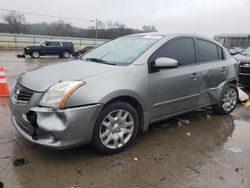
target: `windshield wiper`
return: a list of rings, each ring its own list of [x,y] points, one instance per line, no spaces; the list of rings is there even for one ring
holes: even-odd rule
[[[117,65],[114,63],[108,62],[99,58],[87,58],[83,60],[90,61],[100,63],[111,65]]]

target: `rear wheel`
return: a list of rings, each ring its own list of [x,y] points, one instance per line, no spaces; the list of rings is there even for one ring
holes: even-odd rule
[[[228,84],[222,91],[218,104],[217,103],[214,107],[213,105],[213,110],[215,113],[224,114],[228,114],[232,112],[235,108],[237,104],[238,98],[238,91],[236,85],[232,84]]]
[[[65,58],[69,58],[70,57],[70,53],[68,51],[64,51],[62,54],[62,57]]]
[[[40,56],[40,55],[39,51],[33,51],[31,55],[33,58],[39,58]]]
[[[94,130],[92,142],[92,146],[97,150],[103,153],[111,154],[121,152],[130,145],[135,138],[137,134],[139,125],[139,120],[138,115],[134,107],[129,104],[125,102],[115,102],[106,106],[101,112],[97,120]]]

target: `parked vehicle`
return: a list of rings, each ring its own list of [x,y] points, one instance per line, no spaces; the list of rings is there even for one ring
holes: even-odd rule
[[[28,55],[34,58],[39,58],[40,56],[53,55],[59,55],[59,57],[65,58],[69,58],[72,53],[73,55],[74,51],[74,46],[72,42],[65,42],[49,41],[45,41],[47,42],[42,42],[40,45],[36,46],[29,46],[25,48],[24,49],[24,55]]]
[[[90,143],[98,151],[106,153],[116,153],[122,151],[132,143],[139,131],[147,131],[149,124],[192,111],[198,108],[211,106],[214,112],[222,114],[228,114],[234,110],[238,97],[238,92],[236,88],[238,61],[232,57],[224,47],[215,41],[196,35],[174,34],[170,35],[158,34],[137,34],[119,38],[104,44],[83,55],[80,59],[69,63],[64,62],[41,67],[22,74],[16,83],[10,98],[10,107],[12,115],[12,121],[16,129],[27,139],[34,143],[54,148],[68,148],[78,145]]]
[[[244,84],[245,84],[249,85],[250,83],[250,47],[249,47],[244,50],[244,51],[239,54],[235,56],[234,57],[240,62],[239,75],[239,83]]]
[[[95,47],[93,46],[84,46],[86,47],[82,47],[77,50],[73,55],[76,57],[78,57],[83,54],[93,49]]]
[[[239,47],[230,47],[228,50],[231,55],[236,55],[242,52],[244,49]]]

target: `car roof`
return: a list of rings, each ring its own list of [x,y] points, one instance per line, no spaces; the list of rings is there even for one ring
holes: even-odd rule
[[[154,32],[150,32],[148,33],[140,33],[129,35],[127,36],[141,36],[139,35],[144,36],[144,35],[157,36],[161,36],[170,38],[175,37],[189,36],[192,37],[205,38],[203,39],[213,40],[213,39],[208,37],[196,34],[186,33],[168,33]]]
[[[220,43],[216,41],[212,38],[209,37],[196,34],[188,33],[167,33],[155,32],[152,32],[148,33],[140,33],[129,35],[127,36],[147,36],[145,35],[154,36],[161,36],[166,39],[170,39],[178,37],[195,37],[203,39],[214,43],[222,47],[223,47]]]

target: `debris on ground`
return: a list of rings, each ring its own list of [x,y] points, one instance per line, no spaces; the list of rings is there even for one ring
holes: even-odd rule
[[[138,158],[133,158],[134,161],[138,161]]]
[[[198,109],[195,111],[197,112],[192,115],[203,119],[211,119],[212,118],[211,115],[211,108],[210,110],[208,109]]]
[[[246,107],[250,107],[250,102],[246,102],[244,103],[241,104]]]
[[[238,171],[244,169],[242,168],[237,167],[236,169],[235,167],[235,172],[240,172]]]
[[[188,168],[194,172],[198,174],[200,174],[200,173],[196,168],[189,166],[186,167]]]
[[[244,179],[243,180],[242,178],[241,183],[244,183]]]
[[[24,158],[19,158],[21,159],[17,159],[13,161],[13,165],[16,166],[22,166],[29,163],[31,161],[29,161]]]
[[[159,180],[162,181],[166,179],[166,177],[165,176],[161,176],[163,177]]]
[[[160,158],[155,157],[154,160],[155,163],[157,163],[161,161],[163,159],[159,157]]]
[[[179,120],[177,126],[180,127],[184,126],[183,125]]]
[[[237,147],[233,146],[234,147],[227,148],[227,149],[236,153],[241,152],[243,150]]]
[[[82,173],[82,171],[81,170],[76,168],[75,171],[76,169],[77,174],[81,175]]]
[[[239,96],[239,100],[238,98],[239,102],[244,103],[242,102],[247,102],[249,98],[249,96],[242,90],[238,87],[237,86]]]
[[[211,119],[212,118],[208,113],[206,116],[206,119]]]
[[[191,136],[191,133],[189,132],[186,133],[187,136]]]
[[[115,164],[119,165],[123,165],[125,162],[122,160],[119,161]]]
[[[25,55],[21,54],[17,54],[17,58],[25,58]]]
[[[179,122],[183,124],[190,124],[190,121],[187,119],[176,118],[176,119],[178,122],[179,124]]]
[[[220,176],[219,179],[224,180],[224,177],[222,176]]]
[[[11,157],[9,156],[3,156],[5,157],[0,157],[0,159],[6,159]]]

